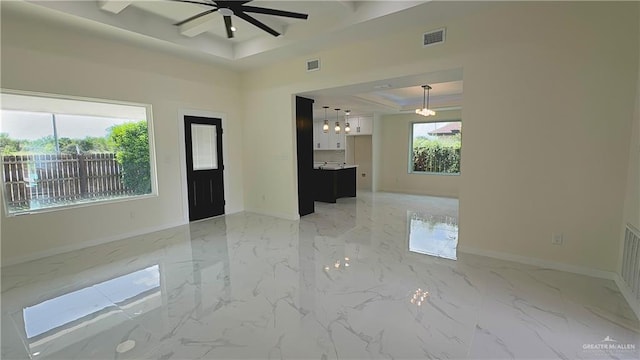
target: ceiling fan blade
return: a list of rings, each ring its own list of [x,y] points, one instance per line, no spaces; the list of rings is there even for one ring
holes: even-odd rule
[[[219,7],[226,7],[231,8],[241,6],[246,3],[248,3],[252,1],[253,0],[243,1],[238,1],[234,0],[230,1],[229,0],[225,1],[214,1],[216,0],[212,1]]]
[[[194,1],[190,0],[171,0],[169,1],[177,2],[195,4],[207,6],[216,6],[215,3],[211,2]]]
[[[241,8],[243,12],[256,13],[270,15],[285,17],[295,18],[302,19],[308,19],[308,14],[299,13],[280,10],[264,8],[252,6],[242,6]]]
[[[216,9],[208,10],[196,15],[189,18],[185,20],[179,22],[173,25],[180,26],[191,21],[214,12],[218,10],[217,7]]]
[[[231,16],[224,16],[224,19],[227,35],[228,38],[233,38],[234,36],[233,32],[231,29],[232,25],[232,21]]]
[[[249,15],[242,12],[239,12],[234,14],[235,15],[246,21],[259,28],[271,34],[276,37],[282,35],[270,27],[259,21]]]

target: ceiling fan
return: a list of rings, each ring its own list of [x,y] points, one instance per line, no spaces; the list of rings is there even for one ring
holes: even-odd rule
[[[277,37],[281,34],[257,19],[246,13],[254,13],[293,18],[302,19],[308,19],[308,14],[299,13],[273,9],[244,5],[252,1],[224,1],[204,0],[200,1],[190,0],[173,0],[171,1],[209,6],[212,8],[175,24],[177,26],[179,26],[199,18],[217,11],[223,15],[228,38],[233,38],[235,29],[232,24],[232,20],[231,16],[234,15],[267,32]]]

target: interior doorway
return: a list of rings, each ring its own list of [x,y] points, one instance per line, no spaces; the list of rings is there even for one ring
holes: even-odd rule
[[[358,190],[372,190],[372,167],[373,163],[372,158],[372,135],[357,135],[355,136],[347,136],[346,162],[350,165],[358,165],[356,173],[356,185]]]

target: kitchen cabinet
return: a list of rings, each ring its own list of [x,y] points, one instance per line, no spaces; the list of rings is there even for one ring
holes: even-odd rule
[[[347,135],[372,135],[373,131],[373,116],[356,116],[351,118],[350,119],[351,132]]]
[[[315,200],[318,201],[332,203],[336,203],[336,199],[346,197],[356,197],[356,166],[342,166],[344,167],[332,168],[314,168],[314,178]]]
[[[316,150],[320,150],[325,149],[328,145],[328,137],[324,136],[322,128],[324,122],[314,121],[313,126],[313,149]]]
[[[340,124],[341,129],[340,133],[336,134],[334,129],[332,128],[330,129],[329,144],[329,148],[338,150],[342,150],[345,149],[345,140],[344,127],[345,125],[343,121],[341,121]],[[335,121],[334,123],[334,128],[335,126]]]
[[[314,143],[313,150],[345,150],[345,144],[344,121],[340,121],[341,130],[339,134],[336,134],[334,129],[335,125],[335,121],[329,121],[329,130],[326,134],[322,129],[324,121],[315,121],[313,128],[313,137]]]
[[[314,100],[301,97],[296,97],[296,128],[297,150],[298,209],[300,217],[315,212],[315,205],[313,193],[315,190],[315,184],[313,162],[313,106]]]

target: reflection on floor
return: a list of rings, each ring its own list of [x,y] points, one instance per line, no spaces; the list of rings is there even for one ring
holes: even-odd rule
[[[434,358],[639,359],[639,323],[612,281],[458,253],[456,261],[411,252],[412,247],[441,256],[451,255],[451,246],[436,246],[429,249],[409,238],[421,232],[410,224],[431,219],[436,229],[443,218],[449,232],[457,222],[457,200],[383,193],[362,193],[356,198],[340,199],[337,204],[316,203],[316,213],[294,222],[250,213],[236,214],[31,262],[2,269],[2,359],[104,359],[108,358],[131,359],[361,358]]]
[[[162,302],[160,295],[159,269],[157,264],[144,269],[136,271],[84,288],[67,293],[58,296],[24,308],[21,312],[11,314],[16,324],[24,324],[25,340],[30,354],[35,356],[46,353],[55,353],[60,346],[65,347],[68,343],[81,341],[99,334],[106,324],[113,326],[128,321],[126,317],[117,316],[122,310],[129,311],[135,315],[139,315],[161,306]],[[89,326],[98,322],[101,326]]]
[[[419,213],[411,211],[407,211],[409,227],[409,251],[453,260],[457,259],[458,230],[457,217],[446,216],[442,215],[431,215]]]

